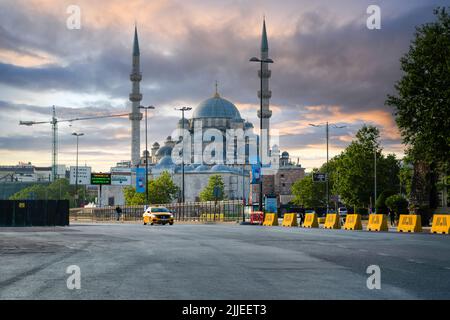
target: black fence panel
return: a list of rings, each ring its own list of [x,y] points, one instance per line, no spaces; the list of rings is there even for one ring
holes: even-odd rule
[[[69,204],[68,200],[0,200],[0,226],[64,226],[69,225]]]

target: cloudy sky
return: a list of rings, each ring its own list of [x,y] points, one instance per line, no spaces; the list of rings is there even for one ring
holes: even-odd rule
[[[384,106],[386,95],[394,93],[393,85],[401,76],[399,58],[407,51],[417,25],[433,20],[433,7],[449,5],[450,1],[418,0],[375,1],[357,0],[334,1],[280,0],[276,1],[162,0],[103,0],[99,1],[15,0],[0,0],[0,165],[29,161],[36,165],[51,165],[51,128],[49,124],[30,127],[18,126],[19,120],[47,121],[51,119],[51,106],[56,105],[58,119],[129,112],[129,103],[132,41],[135,21],[138,27],[141,57],[143,104],[156,106],[149,119],[149,141],[161,141],[174,130],[179,115],[173,109],[180,106],[196,106],[214,93],[214,82],[219,81],[219,93],[238,107],[243,117],[259,126],[256,114],[259,103],[256,93],[259,83],[256,65],[247,61],[259,52],[262,19],[265,14],[268,32],[270,56],[274,61],[270,83],[271,90],[272,128],[279,129],[281,149],[286,150],[307,169],[318,166],[325,161],[325,131],[307,124],[327,121],[347,127],[330,131],[330,156],[340,153],[363,123],[376,125],[381,129],[383,150],[402,156],[404,148],[389,107]],[[86,133],[80,141],[80,161],[100,170],[107,170],[118,161],[130,159],[130,124],[128,118],[117,118],[59,124],[59,163],[73,165],[75,161],[75,139],[70,133],[77,131]],[[381,7],[381,30],[370,30],[366,27],[367,7],[373,3]],[[78,5],[81,11],[81,30],[67,29],[68,5]]]

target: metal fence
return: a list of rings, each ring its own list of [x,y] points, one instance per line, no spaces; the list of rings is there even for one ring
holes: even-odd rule
[[[192,221],[207,222],[222,221],[224,222],[242,220],[242,217],[244,208],[241,200],[226,200],[228,201],[194,202],[163,204],[159,205],[167,208],[173,212],[175,221]],[[78,208],[70,209],[70,219],[73,221],[85,221],[100,222],[113,221],[117,220],[116,207],[105,207],[101,208]],[[136,206],[119,206],[122,210],[120,221],[141,221],[144,210],[144,205],[138,205]]]

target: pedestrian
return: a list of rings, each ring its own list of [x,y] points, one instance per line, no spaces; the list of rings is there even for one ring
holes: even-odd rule
[[[115,208],[117,215],[117,221],[119,221],[121,217],[122,211],[122,210],[118,204],[116,208],[116,210]]]
[[[394,227],[395,225],[395,212],[393,210],[389,210],[389,214],[391,226]]]

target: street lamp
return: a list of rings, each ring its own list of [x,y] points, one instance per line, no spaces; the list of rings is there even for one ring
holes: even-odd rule
[[[77,207],[79,203],[78,200],[78,160],[79,142],[79,137],[84,135],[84,133],[79,133],[73,132],[72,135],[75,136],[76,136],[76,163],[75,188],[76,190],[75,195],[76,199],[75,199]]]
[[[184,166],[185,166],[184,162],[184,158],[185,152],[184,154],[185,149],[184,130],[184,119],[185,119],[184,115],[185,111],[189,111],[193,109],[190,107],[182,107],[180,108],[176,108],[174,109],[182,112],[182,121],[183,139],[182,158],[182,193],[181,202],[184,203],[185,201],[185,175]]]
[[[147,206],[149,202],[148,195],[148,139],[147,130],[148,126],[147,121],[147,110],[151,109],[155,109],[155,107],[153,106],[139,106],[140,109],[144,109],[145,111],[145,158],[146,165],[145,186],[146,200],[146,204]]]
[[[325,126],[326,130],[326,181],[326,194],[327,204],[326,202],[327,214],[329,211],[329,176],[328,178],[329,169],[328,165],[329,161],[329,127],[330,125],[328,121],[324,124],[309,124],[310,126],[315,127],[320,127]],[[345,126],[338,126],[332,123],[332,127],[337,129],[341,129],[347,127]]]
[[[262,170],[262,141],[263,109],[263,64],[266,63],[274,63],[274,61],[273,60],[269,58],[265,59],[260,59],[256,57],[253,57],[248,61],[253,62],[259,62],[260,64],[260,134],[259,141],[260,141],[259,145],[260,161],[259,159],[260,165],[260,170],[259,193],[259,211],[263,212],[263,201],[262,203],[263,192],[262,187],[263,189]],[[269,141],[266,142],[269,143]]]

